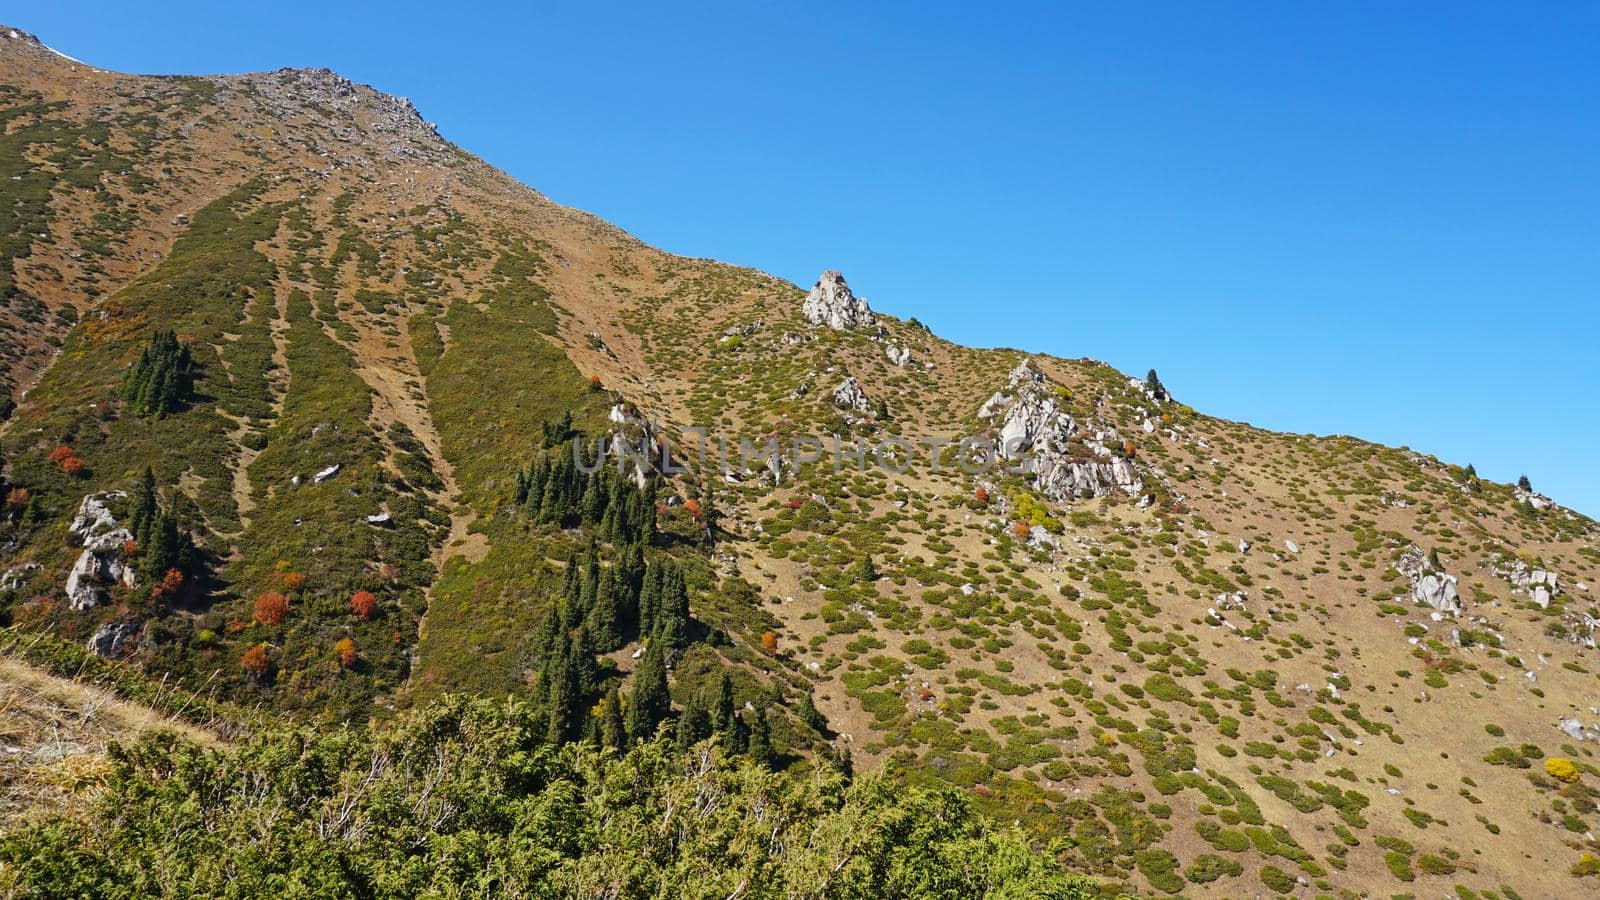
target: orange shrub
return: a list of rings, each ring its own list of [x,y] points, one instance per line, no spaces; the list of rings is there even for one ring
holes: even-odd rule
[[[305,576],[303,573],[290,571],[285,573],[281,577],[281,582],[286,589],[290,591],[297,591],[305,584]]]
[[[761,643],[764,649],[770,652],[776,652],[778,641],[775,632],[768,630],[761,635]]]
[[[268,670],[271,664],[267,649],[267,645],[263,643],[255,645],[246,651],[241,658],[239,665],[254,676],[261,676]]]
[[[6,504],[15,509],[21,509],[26,508],[31,500],[31,495],[27,488],[19,487],[12,487],[7,493],[6,498]]]
[[[123,542],[121,551],[124,556],[130,558],[137,555],[138,549],[136,542],[131,537]]]
[[[1011,527],[1014,535],[1020,539],[1026,539],[1031,536],[1031,527],[1027,521],[1019,519],[1014,521]]]
[[[979,486],[974,490],[973,497],[979,504],[986,504],[989,500],[989,493],[985,487]]]
[[[268,591],[259,595],[255,600],[252,619],[255,623],[270,626],[280,625],[284,620],[287,614],[289,606],[288,598],[278,592]]]
[[[359,619],[363,621],[369,620],[376,614],[377,602],[375,595],[369,591],[361,590],[352,595],[350,602],[351,611]]]
[[[70,477],[78,477],[86,473],[87,467],[82,459],[75,456],[70,456],[60,461],[60,468],[62,472]]]
[[[597,392],[601,390],[603,385],[601,378],[597,375],[591,375],[588,380],[590,390]]]
[[[701,518],[703,514],[703,510],[701,505],[697,499],[691,498],[685,501],[684,506],[691,516],[697,519]]]
[[[341,666],[347,668],[353,666],[359,659],[359,652],[354,642],[349,636],[340,639],[334,646],[334,651]]]
[[[167,571],[159,583],[152,588],[151,595],[152,600],[162,600],[176,593],[183,585],[185,578],[183,572],[173,567]]]
[[[55,447],[48,455],[50,462],[61,463],[67,459],[75,456],[75,452],[68,446],[63,445]]]

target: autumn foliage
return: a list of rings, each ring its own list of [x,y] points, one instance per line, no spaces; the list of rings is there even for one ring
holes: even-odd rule
[[[359,652],[352,638],[345,636],[334,644],[334,651],[340,665],[345,668],[353,666],[359,659]]]
[[[1027,539],[1031,534],[1031,527],[1027,521],[1019,519],[1012,523],[1011,529],[1014,535],[1020,539]]]
[[[63,462],[67,459],[75,456],[75,452],[68,446],[62,445],[53,449],[48,455],[49,461],[59,464]]]
[[[272,626],[276,626],[282,623],[287,615],[289,604],[288,598],[282,594],[272,591],[267,591],[259,595],[255,600],[252,619],[257,624]]]
[[[375,615],[377,608],[377,600],[373,592],[362,590],[353,594],[350,600],[351,611],[357,618],[363,621],[369,620]]]
[[[267,650],[267,645],[263,643],[255,645],[246,651],[241,658],[240,663],[241,667],[254,676],[260,676],[266,673],[271,665]]]
[[[693,518],[700,519],[703,515],[703,510],[701,505],[697,499],[691,498],[684,502],[684,507]]]
[[[70,477],[78,477],[86,472],[87,466],[81,458],[74,456],[69,456],[59,462],[61,471]]]
[[[299,590],[305,584],[305,574],[298,572],[290,571],[282,574],[280,579],[283,586],[291,592]]]
[[[23,509],[27,507],[31,499],[31,495],[27,488],[21,487],[13,487],[7,492],[6,499],[6,504],[13,509]]]
[[[980,504],[986,504],[989,500],[989,493],[985,487],[979,486],[974,490],[973,495],[974,500]]]
[[[761,643],[764,649],[770,652],[776,652],[778,641],[775,632],[768,630],[761,635]]]
[[[185,577],[181,570],[174,568],[167,570],[160,582],[153,587],[151,593],[151,598],[158,601],[163,600],[177,593],[184,583]]]

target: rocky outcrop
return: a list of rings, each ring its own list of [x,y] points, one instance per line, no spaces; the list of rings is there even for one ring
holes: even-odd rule
[[[1020,470],[1034,474],[1037,486],[1048,497],[1057,501],[1104,496],[1119,492],[1135,495],[1143,490],[1143,480],[1131,460],[1114,455],[1103,439],[1117,440],[1113,431],[1101,430],[1082,447],[1095,458],[1085,459],[1075,456],[1069,445],[1080,425],[1066,412],[1047,378],[1027,360],[1011,371],[1005,388],[991,396],[978,411],[979,418],[997,423],[996,452],[1001,459],[1015,461]]]
[[[8,568],[0,577],[0,590],[13,592],[19,591],[28,584],[34,573],[42,568],[39,564],[30,562]]]
[[[1458,615],[1462,609],[1455,576],[1447,574],[1433,564],[1426,553],[1414,543],[1404,551],[1396,563],[1396,569],[1411,582],[1411,598],[1444,614]]]
[[[1527,592],[1530,599],[1541,608],[1548,608],[1554,598],[1561,595],[1562,589],[1559,577],[1556,572],[1535,568],[1521,559],[1503,559],[1491,566],[1491,571],[1514,586]]]
[[[138,621],[122,621],[102,624],[86,642],[86,649],[103,658],[121,658],[131,653],[133,646],[133,638],[139,634],[141,626]]]
[[[865,413],[870,410],[870,403],[856,378],[850,375],[835,387],[831,395],[832,402],[839,407]]]
[[[885,349],[886,358],[894,365],[901,367],[905,366],[911,361],[912,355],[910,348],[896,344],[888,344]]]
[[[822,273],[821,277],[808,293],[802,307],[802,313],[811,324],[827,327],[836,330],[850,330],[876,327],[877,321],[865,300],[854,295],[840,272],[831,270]]]
[[[135,582],[135,571],[131,563],[124,555],[124,547],[133,540],[131,533],[120,524],[110,508],[110,503],[126,498],[123,492],[101,492],[85,496],[68,529],[69,540],[82,546],[82,550],[67,578],[65,589],[71,609],[80,611],[95,607],[107,599],[107,588],[118,583],[131,587]]]

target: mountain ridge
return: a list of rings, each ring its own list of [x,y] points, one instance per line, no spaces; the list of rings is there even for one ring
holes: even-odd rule
[[[4,520],[5,624],[96,646],[132,665],[306,722],[359,721],[451,693],[532,697],[549,711],[551,610],[585,607],[631,552],[614,531],[628,488],[596,488],[595,517],[527,495],[574,433],[694,447],[693,425],[731,442],[777,440],[778,455],[727,469],[687,457],[688,474],[648,480],[660,502],[641,558],[682,579],[691,617],[681,638],[638,633],[594,657],[595,710],[637,688],[648,647],[671,642],[669,723],[685,722],[724,676],[782,754],[801,762],[844,749],[910,783],[954,784],[1094,876],[1150,891],[1328,893],[1465,885],[1480,896],[1559,895],[1581,884],[1565,871],[1594,847],[1593,757],[1596,525],[1527,488],[1493,484],[1437,459],[1349,438],[1281,434],[1209,417],[1098,361],[956,345],[868,306],[833,272],[810,291],[760,271],[660,252],[593,216],[559,205],[445,140],[407,103],[318,68],[223,76],[120,76],[77,63],[0,28],[8,277],[4,379],[22,401],[0,433],[6,487],[27,493]],[[834,466],[780,449],[806,438],[953,443],[913,468]],[[163,331],[189,350],[185,387],[142,414],[127,397],[134,360],[158,352]],[[149,522],[191,534],[199,555],[164,594]],[[98,566],[120,573],[71,609],[60,585]],[[86,499],[107,491],[108,532],[74,525]],[[1539,774],[1546,744],[1579,767],[1576,782]],[[970,473],[953,442],[973,435],[995,442]],[[1434,771],[1437,747],[1464,770],[1456,779]],[[95,543],[119,527],[144,539]]]

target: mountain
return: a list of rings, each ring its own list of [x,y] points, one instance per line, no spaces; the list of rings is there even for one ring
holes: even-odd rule
[[[204,703],[209,715],[265,711],[276,727],[333,735],[346,725],[397,728],[473,696],[521,703],[513,730],[545,742],[633,745],[657,730],[791,773],[855,768],[917,791],[946,789],[1110,892],[1323,895],[1574,896],[1594,889],[1600,738],[1597,524],[1523,485],[1494,484],[1438,459],[1353,438],[1274,433],[1204,415],[1159,384],[1092,361],[960,346],[870,307],[837,271],[801,287],[753,270],[666,254],[589,215],[560,206],[449,143],[407,103],[320,69],[192,78],[110,74],[58,55],[21,30],[0,27],[0,377],[15,403],[0,435],[7,508],[0,532],[0,609],[20,648],[61,661],[86,656]],[[602,439],[644,450],[587,475],[569,448]]]

